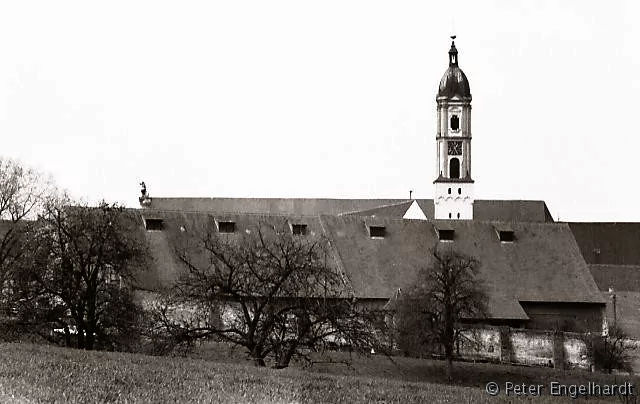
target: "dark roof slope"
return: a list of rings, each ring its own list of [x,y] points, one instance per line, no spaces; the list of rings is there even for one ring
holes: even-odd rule
[[[627,291],[640,292],[640,265],[621,265],[599,264],[590,264],[589,266],[593,277],[600,290],[607,291],[612,288],[616,291]]]
[[[508,225],[515,233],[515,243],[500,243],[495,230],[503,223],[471,221],[435,221],[391,219],[382,217],[340,216],[264,215],[178,212],[139,210],[141,226],[144,218],[163,219],[163,231],[145,231],[155,259],[155,267],[141,278],[139,287],[152,290],[167,286],[183,271],[175,256],[175,248],[188,234],[206,226],[214,219],[236,222],[236,233],[227,235],[232,239],[259,222],[274,223],[305,223],[311,236],[325,235],[330,241],[330,265],[340,271],[349,281],[351,289],[358,298],[387,299],[394,295],[398,289],[410,287],[415,281],[419,269],[430,265],[432,258],[428,251],[437,245],[441,248],[451,248],[479,259],[482,264],[481,277],[487,284],[490,314],[493,318],[508,319],[527,319],[526,315],[518,301],[575,302],[602,303],[602,298],[568,226],[564,224],[516,223]],[[454,229],[456,238],[450,243],[438,242],[436,228]],[[385,226],[385,236],[381,238],[370,238],[369,225]],[[194,259],[205,263],[207,258],[194,252]]]
[[[322,226],[318,217],[298,216],[293,215],[287,216],[270,215],[226,214],[167,211],[154,211],[138,210],[142,230],[144,218],[161,219],[163,223],[161,231],[146,231],[145,234],[149,243],[155,267],[140,276],[136,287],[147,290],[157,290],[171,285],[181,274],[184,269],[176,255],[176,249],[183,246],[190,236],[202,231],[213,225],[214,220],[235,222],[235,232],[223,236],[232,242],[240,240],[242,233],[253,228],[260,223],[265,223],[277,226],[292,224],[307,224],[307,235],[311,237],[319,236],[323,234]],[[196,250],[190,250],[192,260],[201,265],[207,265],[207,257]],[[340,269],[338,264],[332,261],[329,265]]]
[[[164,198],[160,197],[151,199],[149,210],[207,212],[268,214],[323,215],[355,214],[359,211],[361,215],[368,216],[374,214],[378,216],[402,218],[407,209],[402,212],[403,205],[410,206],[412,200],[402,199],[323,199],[301,198]],[[489,220],[533,222],[549,222],[553,221],[544,201],[506,200],[475,200],[474,205],[474,219],[479,220]],[[428,219],[434,218],[434,207],[432,199],[417,199],[418,204]]]
[[[568,223],[581,250],[584,258],[590,264],[640,265],[640,223],[626,223],[607,222],[603,223]]]
[[[526,222],[554,222],[544,201],[520,200],[476,200],[474,203],[474,219],[486,221]]]
[[[430,264],[432,258],[427,252],[437,244],[440,248],[454,248],[458,251],[478,258],[482,264],[481,274],[487,284],[491,301],[490,306],[493,316],[501,318],[520,318],[524,313],[516,302],[520,301],[579,302],[602,303],[597,287],[566,224],[515,223],[511,225],[516,237],[515,243],[500,243],[495,230],[496,223],[472,221],[432,221],[377,219],[376,225],[384,224],[386,228],[385,239],[373,239],[368,236],[366,218],[348,216],[336,217],[321,216],[325,226],[336,248],[357,294],[373,298],[391,296],[397,289],[410,286],[415,279],[418,269]],[[439,226],[455,230],[455,240],[451,243],[438,242],[436,230]]]

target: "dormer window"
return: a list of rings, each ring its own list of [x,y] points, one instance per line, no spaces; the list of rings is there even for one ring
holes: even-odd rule
[[[234,233],[236,228],[236,226],[235,222],[229,221],[219,221],[218,224],[218,229],[219,233]]]
[[[501,224],[494,227],[499,240],[502,243],[512,243],[515,241],[515,237],[514,230],[507,224]]]
[[[383,226],[369,226],[369,233],[371,238],[384,238],[386,234],[386,228]]]
[[[163,220],[158,218],[146,218],[144,219],[145,229],[148,231],[159,231],[163,230],[164,226],[163,224]]]
[[[438,229],[438,234],[440,242],[441,241],[449,242],[454,240],[454,230],[452,229]]]
[[[501,230],[498,232],[499,240],[502,242],[514,242],[515,238],[514,232],[511,230]]]
[[[458,115],[452,115],[450,119],[450,127],[452,131],[458,131],[459,129],[459,119]]]
[[[291,226],[292,234],[295,235],[306,235],[307,233],[307,225],[305,224],[292,224]]]

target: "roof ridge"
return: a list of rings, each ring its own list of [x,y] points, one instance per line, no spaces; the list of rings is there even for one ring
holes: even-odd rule
[[[281,213],[259,213],[253,212],[225,211],[203,210],[162,209],[146,208],[131,208],[131,210],[139,212],[142,214],[145,212],[155,212],[178,213],[194,213],[198,214],[221,215],[231,215],[264,216],[287,217],[304,217],[309,218],[319,216],[316,214],[313,215],[309,214]]]
[[[197,199],[204,200],[227,199],[232,199],[237,200],[241,199],[248,200],[320,200],[343,201],[387,201],[392,200],[403,201],[403,198],[338,198],[316,197],[171,197],[155,196],[151,199],[173,199],[177,200],[184,199],[190,199],[194,200]]]

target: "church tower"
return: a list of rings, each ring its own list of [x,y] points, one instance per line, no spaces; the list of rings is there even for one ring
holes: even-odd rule
[[[458,65],[458,53],[454,41],[456,37],[452,36],[452,43],[449,52],[449,66],[441,79],[437,96],[437,109],[438,119],[436,140],[437,146],[437,177],[435,181],[434,210],[435,219],[451,219],[472,220],[474,199],[473,192],[473,181],[471,177],[471,96],[469,83],[465,75]]]

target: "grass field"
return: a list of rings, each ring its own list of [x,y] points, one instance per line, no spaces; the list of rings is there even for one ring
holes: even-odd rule
[[[512,367],[486,364],[456,364],[456,386],[440,384],[444,379],[443,363],[438,361],[397,358],[394,363],[383,357],[356,358],[352,367],[334,364],[316,364],[309,370],[294,368],[281,370],[263,369],[236,363],[227,363],[192,358],[156,357],[134,354],[91,352],[29,344],[0,344],[0,401],[5,402],[213,402],[384,402],[459,403],[508,402],[514,400],[501,395],[492,398],[483,389],[487,381],[494,381],[503,385],[505,381],[543,383],[553,380],[569,383],[592,381],[630,381],[636,385],[640,384],[638,378],[592,374],[581,372],[563,372],[550,369]],[[229,358],[222,349],[209,349],[209,359],[216,359],[213,354]],[[545,396],[541,398],[529,398],[531,402],[557,402],[556,397]]]

